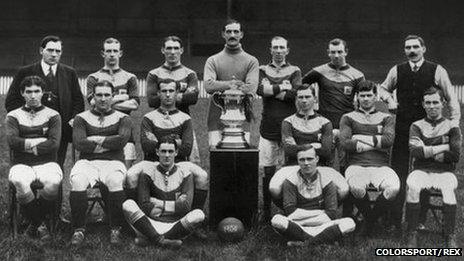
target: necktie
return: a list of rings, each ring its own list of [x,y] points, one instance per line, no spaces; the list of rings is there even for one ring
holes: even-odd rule
[[[46,76],[49,81],[52,82],[53,82],[54,78],[52,67],[53,66],[50,66],[48,72]]]
[[[419,70],[419,66],[416,65],[418,64],[414,64],[413,68],[413,72],[417,72]]]

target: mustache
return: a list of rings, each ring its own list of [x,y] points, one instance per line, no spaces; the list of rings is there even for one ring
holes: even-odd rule
[[[408,54],[408,57],[413,58],[417,56],[417,53],[411,52],[412,53]]]
[[[229,40],[238,40],[234,37],[230,37]]]

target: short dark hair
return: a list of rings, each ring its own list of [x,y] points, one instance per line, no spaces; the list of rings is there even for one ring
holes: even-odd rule
[[[297,150],[296,148],[296,154],[298,159],[298,153],[305,151],[312,150],[314,150],[316,157],[317,155],[317,153],[315,147],[311,146],[313,145],[310,145],[306,146],[298,146]]]
[[[427,95],[432,95],[438,93],[440,98],[442,102],[445,101],[445,98],[442,90],[434,86],[431,86],[425,90],[422,97],[422,100],[424,100],[424,97]]]
[[[296,94],[299,91],[307,90],[309,89],[313,95],[314,96],[316,96],[316,91],[313,85],[307,84],[300,84],[302,85],[298,85],[296,89]]]
[[[281,36],[274,36],[271,40],[271,48],[272,46],[272,41],[277,40],[284,40],[286,42],[287,48],[289,47],[289,43],[287,39]]]
[[[243,32],[243,27],[241,23],[237,20],[233,19],[227,19],[223,27],[223,32],[225,32],[225,30],[226,26],[231,24],[235,24],[235,23],[240,25],[240,31]]]
[[[333,38],[335,39],[330,40],[328,45],[330,46],[331,45],[337,46],[341,44],[343,44],[345,51],[349,49],[348,48],[346,41],[342,39],[338,38]]]
[[[162,45],[163,49],[165,47],[165,43],[168,41],[170,41],[179,42],[181,49],[183,46],[182,40],[177,36],[173,35],[172,36],[168,36],[163,39],[163,43]]]
[[[425,42],[422,37],[421,37],[417,35],[409,35],[405,37],[404,42],[408,41],[409,40],[418,40],[423,48],[425,46]]]
[[[377,94],[377,85],[373,81],[367,80],[362,80],[362,81],[358,83],[356,90],[357,93],[362,92],[366,92],[373,91],[374,94]]]
[[[104,50],[104,44],[108,44],[115,43],[120,44],[120,50],[121,48],[122,50],[120,41],[115,38],[111,37],[110,38],[106,38],[103,42],[102,46],[102,50]]]
[[[100,80],[102,81],[98,81],[92,88],[93,93],[95,93],[96,88],[99,87],[109,87],[111,88],[111,92],[114,93],[115,89],[113,84],[110,81],[106,80]]]
[[[156,149],[159,149],[161,145],[161,144],[166,143],[170,144],[174,144],[175,150],[179,149],[175,138],[174,135],[166,135],[161,137],[156,145]]]
[[[45,48],[48,42],[52,41],[53,42],[61,42],[62,44],[62,40],[57,36],[53,35],[47,35],[49,36],[45,36],[41,41],[41,48]]]
[[[29,87],[35,85],[41,87],[42,91],[43,91],[46,84],[44,80],[40,77],[35,75],[31,76],[28,76],[23,79],[20,84],[20,92],[24,92],[26,87]]]

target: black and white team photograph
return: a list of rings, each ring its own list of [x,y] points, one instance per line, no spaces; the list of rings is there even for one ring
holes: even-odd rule
[[[0,260],[373,260],[391,258],[406,260],[462,259],[464,240],[464,168],[461,111],[464,101],[464,25],[460,0],[286,0],[174,0],[170,1],[82,0],[0,1],[0,157]]]

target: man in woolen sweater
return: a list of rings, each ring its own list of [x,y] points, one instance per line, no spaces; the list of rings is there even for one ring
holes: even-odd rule
[[[408,173],[409,164],[408,160],[409,156],[408,139],[410,125],[416,121],[425,118],[426,114],[422,106],[422,99],[424,91],[431,86],[436,86],[442,91],[447,102],[450,113],[450,117],[454,126],[459,126],[460,112],[460,108],[450,80],[446,71],[441,65],[424,60],[424,54],[426,50],[424,39],[416,35],[410,35],[405,38],[404,45],[404,50],[408,61],[394,66],[390,70],[385,80],[379,89],[379,93],[382,100],[387,101],[390,110],[397,110],[395,130],[395,138],[392,151],[391,165],[400,178],[401,186],[393,211],[393,223],[399,233],[401,227],[402,211],[405,195],[406,180]],[[398,105],[391,94],[395,89]]]
[[[231,89],[237,89],[242,91],[246,94],[250,94],[255,92],[258,86],[259,64],[257,59],[243,50],[240,41],[243,37],[243,33],[240,22],[233,20],[228,20],[223,30],[222,35],[226,42],[225,47],[222,51],[208,58],[205,65],[204,72],[204,87],[209,94],[216,92],[220,92]],[[221,131],[224,127],[219,120],[221,113],[221,109],[211,102],[210,103],[208,117],[208,125],[209,145],[215,147],[221,139]],[[245,138],[249,141],[250,137],[249,128],[249,124],[245,124]]]

